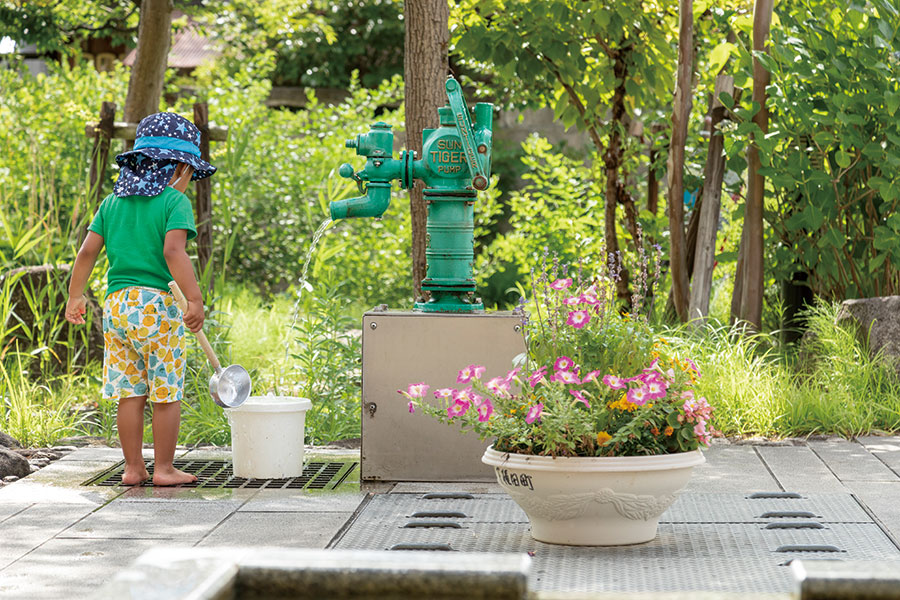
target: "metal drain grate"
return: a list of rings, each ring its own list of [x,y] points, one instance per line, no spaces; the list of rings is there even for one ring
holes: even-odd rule
[[[184,488],[273,489],[302,489],[331,490],[337,488],[358,466],[358,462],[310,462],[305,465],[301,476],[292,478],[270,479],[258,479],[235,477],[233,473],[232,462],[223,460],[205,460],[175,459],[174,468],[196,475],[199,481],[179,486]],[[125,463],[122,461],[83,483],[84,486],[120,486]],[[152,477],[154,461],[145,458],[146,468]],[[147,480],[140,486],[151,487],[153,481]]]
[[[540,592],[591,593],[685,592],[706,591],[736,593],[789,593],[796,584],[786,564],[793,559],[836,559],[848,561],[893,560],[900,567],[900,550],[849,494],[804,494],[797,498],[770,495],[751,499],[745,494],[685,493],[662,517],[657,538],[645,544],[615,547],[576,547],[545,544],[531,539],[527,517],[506,494],[470,494],[467,498],[416,494],[375,494],[332,547],[339,549],[454,551],[467,552],[528,552],[533,558],[528,587]]]

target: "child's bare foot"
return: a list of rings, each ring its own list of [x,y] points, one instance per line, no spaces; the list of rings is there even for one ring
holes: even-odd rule
[[[126,466],[122,476],[122,485],[137,485],[148,479],[150,476],[148,471],[142,464],[141,466],[133,469]]]
[[[155,467],[153,477],[153,484],[156,486],[170,486],[194,482],[197,481],[197,476],[184,472],[170,466],[166,468]]]

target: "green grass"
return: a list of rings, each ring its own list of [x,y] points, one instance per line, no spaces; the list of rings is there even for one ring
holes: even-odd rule
[[[870,358],[854,331],[835,325],[837,305],[821,305],[808,314],[811,336],[798,347],[784,347],[776,334],[743,335],[736,329],[715,323],[699,333],[686,328],[658,328],[683,357],[692,357],[703,372],[697,388],[716,408],[715,427],[730,436],[792,437],[819,434],[853,435],[900,431],[900,379],[882,360]],[[340,286],[323,284],[306,298],[294,329],[289,329],[294,299],[286,294],[265,303],[251,291],[236,286],[225,289],[209,322],[209,333],[224,362],[243,364],[252,374],[255,394],[272,393],[312,398],[314,406],[307,415],[307,442],[317,443],[359,436],[359,372],[360,350],[355,311],[339,294]],[[49,446],[62,437],[81,434],[99,435],[114,444],[116,402],[100,399],[101,364],[95,362],[76,374],[31,376],[40,358],[9,352],[0,363],[0,428],[28,446]],[[224,411],[214,404],[206,389],[211,370],[195,341],[191,342],[180,438],[181,443],[229,445],[230,433]]]
[[[786,347],[779,342],[777,334],[741,335],[738,329],[714,324],[698,335],[681,328],[669,332],[669,341],[698,364],[703,376],[697,388],[716,408],[715,426],[726,435],[784,437],[834,433],[846,437],[880,431],[896,432],[900,427],[900,381],[890,366],[878,358],[871,358],[852,330],[836,325],[837,305],[820,305],[809,313],[810,336],[797,347]]]

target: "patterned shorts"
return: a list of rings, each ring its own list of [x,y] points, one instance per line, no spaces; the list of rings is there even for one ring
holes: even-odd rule
[[[112,293],[106,298],[103,319],[104,345],[103,397],[119,399],[146,395],[150,401],[158,403],[176,402],[182,400],[185,371],[185,336],[181,310],[177,307],[172,294],[159,290],[140,287],[128,287]]]

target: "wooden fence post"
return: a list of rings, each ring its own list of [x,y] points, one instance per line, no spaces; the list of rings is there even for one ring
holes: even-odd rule
[[[693,322],[698,318],[697,324],[703,323],[708,315],[713,270],[715,258],[715,246],[721,203],[721,192],[725,168],[724,137],[715,130],[725,116],[725,107],[719,100],[719,94],[726,93],[740,98],[740,90],[735,91],[733,77],[720,74],[716,79],[710,116],[710,138],[707,160],[705,167],[703,190],[699,212],[699,221],[696,239],[696,250],[693,262],[692,284],[690,300],[689,320]]]
[[[198,259],[201,274],[205,274],[212,257],[212,227],[211,182],[210,178],[205,178],[195,182],[196,198],[196,203]],[[194,103],[194,123],[201,132],[200,146],[201,158],[205,161],[210,162],[210,136],[208,116],[208,105],[204,102]],[[212,286],[212,278],[210,278],[210,286]]]
[[[103,185],[105,181],[105,177],[111,140],[113,133],[116,109],[116,104],[112,102],[103,102],[100,111],[100,120],[98,125],[94,130],[94,143],[91,155],[90,173],[86,212],[89,219],[93,214],[95,209],[99,204],[103,196]],[[79,233],[78,246],[79,248],[87,234],[87,225]]]

